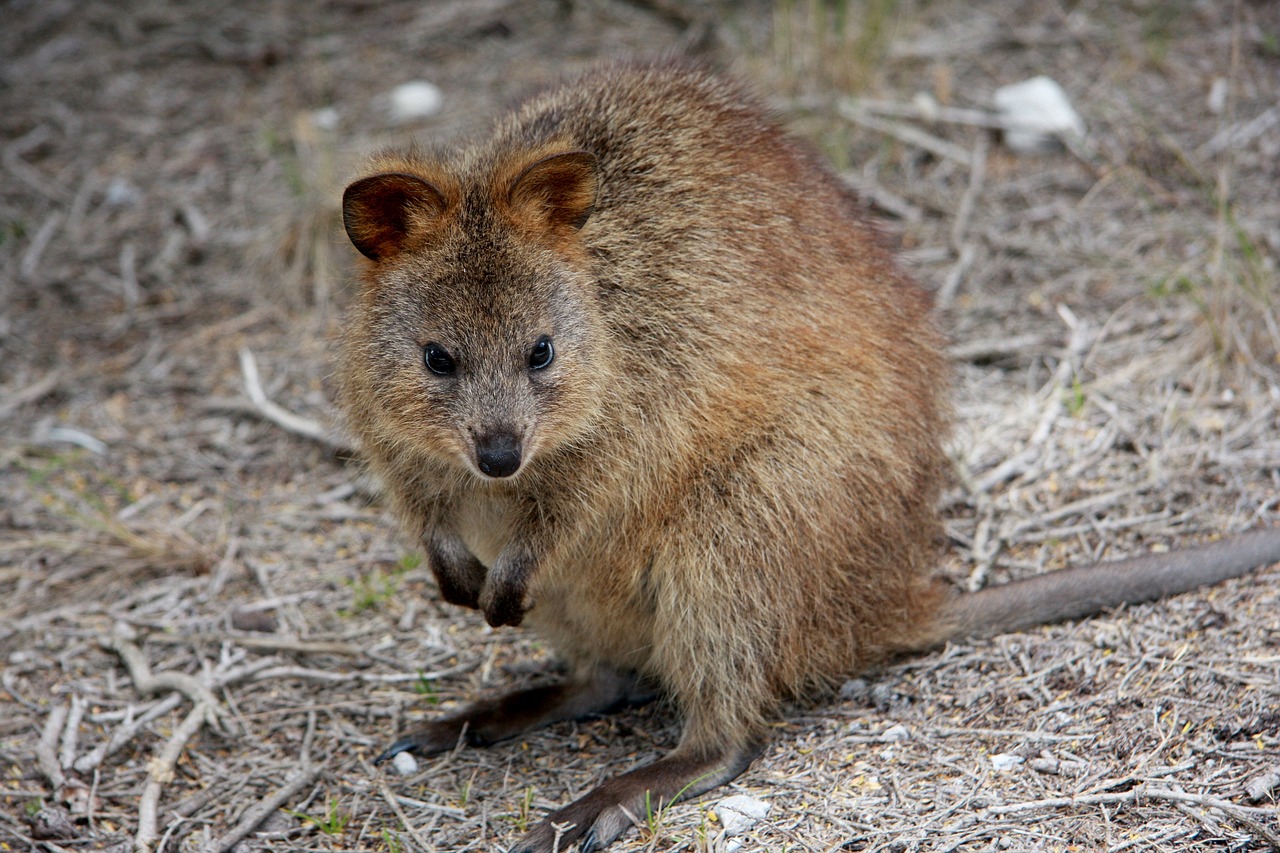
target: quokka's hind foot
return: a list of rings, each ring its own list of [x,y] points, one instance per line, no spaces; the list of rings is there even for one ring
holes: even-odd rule
[[[654,692],[634,676],[607,672],[588,680],[575,680],[518,690],[496,698],[477,702],[457,714],[432,721],[398,739],[375,759],[375,764],[385,762],[403,751],[428,756],[452,750],[460,741],[473,746],[486,746],[556,722],[609,713],[629,705],[641,704],[653,698]]]

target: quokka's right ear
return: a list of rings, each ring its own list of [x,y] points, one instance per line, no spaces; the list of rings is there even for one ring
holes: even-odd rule
[[[447,209],[447,200],[437,187],[420,177],[405,173],[390,172],[378,174],[358,180],[348,186],[343,194],[343,218],[345,230],[355,247],[368,258],[378,261],[392,257],[404,249],[409,240],[423,231]]]
[[[582,228],[595,206],[599,189],[599,167],[595,155],[583,150],[573,150],[544,156],[525,166],[512,182],[507,193],[506,204],[527,224],[542,228],[555,228],[566,227],[576,230]]]

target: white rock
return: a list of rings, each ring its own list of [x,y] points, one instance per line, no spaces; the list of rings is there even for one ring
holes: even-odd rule
[[[312,114],[312,121],[315,126],[323,130],[330,131],[335,130],[339,123],[340,115],[337,109],[333,107],[325,107],[315,110]]]
[[[1229,82],[1225,77],[1215,77],[1211,84],[1206,103],[1208,110],[1215,115],[1221,114],[1225,108],[1230,89]]]
[[[1085,131],[1084,122],[1074,109],[1060,85],[1050,78],[1039,76],[1023,82],[1002,87],[995,92],[994,100],[1004,127],[1004,138],[1007,145],[1017,153],[1035,153],[1053,147],[1056,138],[1062,136],[1084,137]]]
[[[1018,755],[1011,753],[1003,753],[1001,754],[990,755],[990,759],[995,770],[999,772],[1006,772],[1014,769],[1024,762],[1024,758]]]
[[[723,828],[725,835],[730,837],[744,833],[768,814],[771,804],[746,795],[735,795],[722,800],[716,807],[716,814]]]
[[[911,739],[910,731],[903,725],[897,724],[885,730],[881,736],[883,741],[889,742],[904,741]]]
[[[841,687],[839,691],[839,697],[843,700],[848,701],[865,702],[870,696],[871,689],[868,681],[861,678],[856,678],[845,682]]]
[[[436,115],[441,109],[443,104],[443,95],[438,87],[428,81],[412,81],[396,87],[388,95],[389,108],[394,119],[403,122]]]
[[[936,121],[941,111],[940,105],[936,99],[930,94],[926,92],[917,92],[912,99],[912,104],[918,111],[921,118],[927,121]]]
[[[121,177],[113,177],[105,188],[104,201],[108,207],[126,207],[134,205],[142,199],[142,194],[140,190],[127,180]]]
[[[419,768],[416,758],[410,752],[398,752],[392,759],[392,763],[395,770],[400,776],[409,776],[417,772]]]

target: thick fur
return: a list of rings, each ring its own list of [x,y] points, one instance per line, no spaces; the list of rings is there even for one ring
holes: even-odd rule
[[[485,705],[410,736],[392,749],[446,750],[474,722],[478,741],[513,735],[529,725],[615,706],[655,687],[686,719],[681,747],[651,771],[617,778],[555,816],[583,826],[561,840],[608,844],[643,789],[670,800],[696,778],[723,782],[746,766],[782,702],[828,687],[884,658],[985,624],[981,613],[956,614],[933,575],[941,540],[935,507],[945,466],[948,376],[925,293],[902,274],[839,180],[736,85],[693,69],[659,65],[608,67],[535,99],[501,123],[489,141],[454,154],[385,154],[347,191],[347,228],[368,261],[346,337],[341,370],[341,401],[370,465],[386,485],[398,515],[426,550],[447,600],[482,609],[492,624],[528,623],[552,642],[572,667],[568,687]],[[521,467],[510,477],[485,477],[476,456],[495,433],[519,445]],[[457,372],[438,376],[423,366],[423,347],[436,343],[453,355]],[[527,354],[542,335],[554,342],[556,358],[546,369],[530,370]],[[519,849],[551,850],[549,823],[533,833]]]

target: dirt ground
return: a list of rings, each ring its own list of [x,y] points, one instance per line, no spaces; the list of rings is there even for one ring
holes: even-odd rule
[[[500,850],[549,809],[674,745],[678,723],[659,706],[552,728],[514,743],[427,760],[408,778],[369,765],[402,726],[473,696],[542,677],[553,661],[535,637],[442,605],[422,561],[398,535],[342,440],[328,380],[352,258],[337,217],[341,187],[364,155],[382,145],[473,135],[528,89],[615,54],[692,53],[753,80],[798,132],[816,141],[883,218],[909,269],[934,291],[955,351],[956,477],[943,505],[954,546],[943,569],[960,584],[981,583],[1203,540],[1280,521],[1280,5],[1266,0],[707,2],[668,0],[341,0],[206,4],[158,0],[8,0],[0,39],[0,850]],[[792,711],[763,757],[731,787],[661,813],[627,836],[617,850],[983,851],[988,850],[1280,850],[1280,567],[1218,587],[1076,623],[954,646],[851,681],[838,700]],[[1071,148],[1022,157],[972,114],[920,114],[921,93],[944,107],[989,111],[995,88],[1043,73],[1062,84],[1089,129]],[[769,802],[769,815],[742,837],[726,839],[713,807],[732,792]],[[405,122],[391,115],[389,90],[417,78],[440,87],[441,112]],[[265,416],[246,391],[246,352],[269,401],[323,429],[309,438]]]

